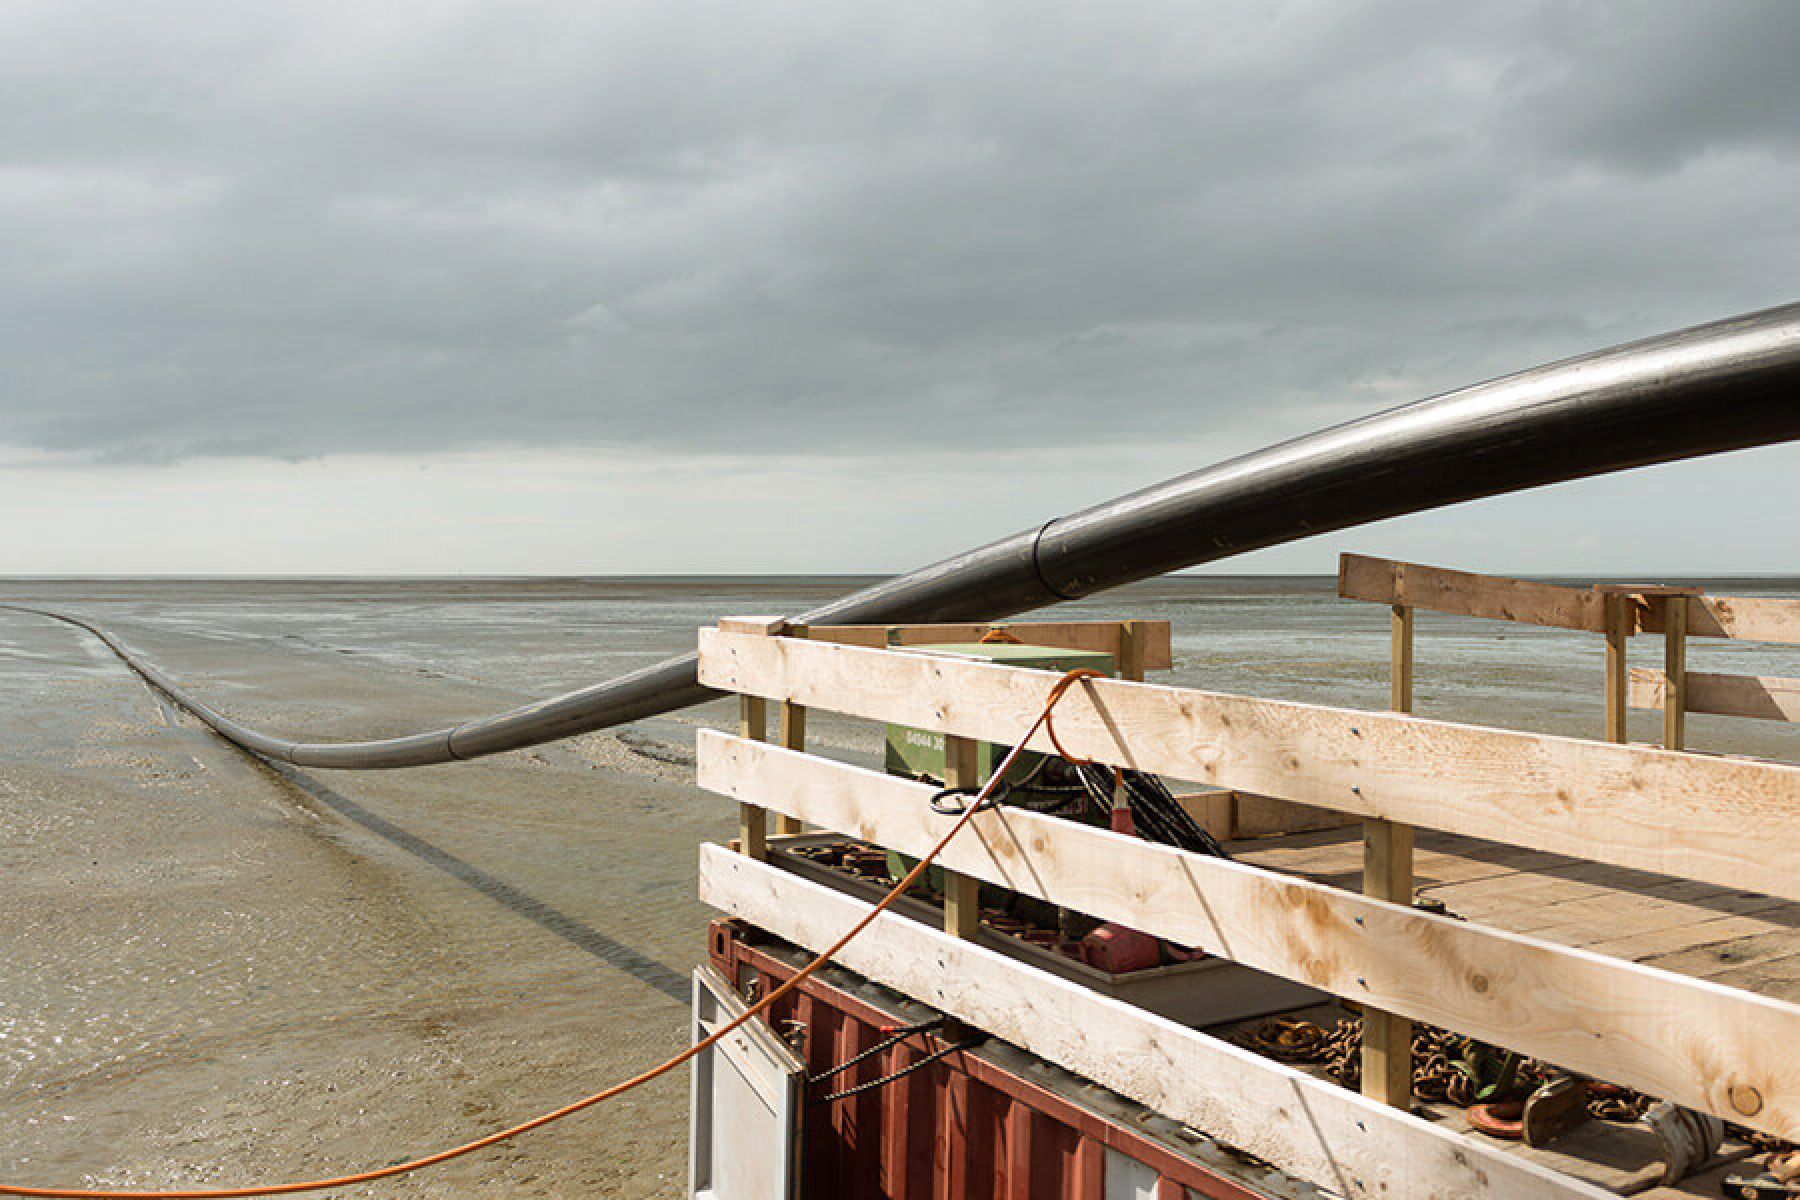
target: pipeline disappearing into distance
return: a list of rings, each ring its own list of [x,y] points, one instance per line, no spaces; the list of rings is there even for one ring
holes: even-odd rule
[[[1162,482],[873,586],[792,618],[810,625],[994,620],[1177,570],[1329,531],[1484,497],[1621,470],[1800,438],[1800,303],[1675,332],[1521,372],[1354,421]],[[335,743],[297,741],[249,728],[217,711],[101,629],[76,618],[46,612],[99,635],[143,679],[227,740],[258,755],[304,767],[356,769],[413,767],[490,755],[614,726],[700,703],[718,694],[698,684],[695,655],[685,655],[616,679],[447,728],[404,736]]]

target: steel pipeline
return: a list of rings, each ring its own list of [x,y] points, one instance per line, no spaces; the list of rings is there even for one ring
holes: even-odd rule
[[[1364,418],[1159,483],[852,594],[792,619],[813,625],[994,619],[1283,542],[1449,504],[1624,469],[1800,438],[1800,303],[1737,317],[1535,368]],[[86,621],[67,618],[98,635],[147,681],[228,740],[255,753],[305,767],[362,769],[419,766],[499,753],[629,722],[699,703],[715,694],[697,683],[695,657],[689,654],[619,678],[445,729],[392,738],[335,744],[278,738],[238,723],[198,700],[171,677]]]

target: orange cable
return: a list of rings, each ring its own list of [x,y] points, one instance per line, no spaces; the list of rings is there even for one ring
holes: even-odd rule
[[[0,1183],[0,1196],[34,1197],[43,1200],[235,1200],[246,1197],[283,1195],[366,1183],[423,1169],[490,1147],[579,1112],[652,1081],[681,1066],[769,1008],[824,966],[915,883],[956,834],[982,809],[983,803],[1040,725],[1049,730],[1050,713],[1067,691],[1081,679],[1101,676],[1101,672],[1079,669],[1066,672],[1053,686],[1038,717],[943,837],[876,905],[834,943],[761,1000],[705,1038],[658,1065],[606,1089],[509,1128],[430,1155],[358,1173],[324,1179],[232,1188],[175,1190],[121,1190],[36,1187]]]
[[[1064,748],[1057,736],[1051,716],[1051,710],[1054,706],[1054,701],[1046,707],[1039,720],[1059,757],[1076,766],[1085,766],[1094,765],[1095,759],[1073,755]],[[1109,678],[1102,672],[1086,668],[1071,670],[1065,674],[1064,680],[1071,682],[1075,679],[1092,677],[1097,678]],[[1056,699],[1060,700],[1061,694],[1056,692]],[[1029,740],[1030,735],[1029,731],[1025,740]],[[1034,724],[1032,732],[1037,728]]]
[[[1095,765],[1095,759],[1071,754],[1060,742],[1056,734],[1050,711],[1047,707],[1041,719],[1045,731],[1059,757],[1078,767]],[[1119,801],[1119,793],[1124,784],[1124,770],[1115,764],[1110,767],[1113,780],[1113,801],[1116,807]],[[1074,676],[1108,678],[1104,672],[1087,669],[1078,669],[1067,673]]]

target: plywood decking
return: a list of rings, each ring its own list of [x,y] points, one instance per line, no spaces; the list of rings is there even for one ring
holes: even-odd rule
[[[1800,1002],[1800,904],[1696,882],[1681,881],[1461,836],[1420,830],[1415,845],[1416,887],[1471,921],[1794,1002]],[[1239,861],[1350,889],[1361,887],[1362,849],[1358,830],[1344,828],[1233,842],[1228,848]]]

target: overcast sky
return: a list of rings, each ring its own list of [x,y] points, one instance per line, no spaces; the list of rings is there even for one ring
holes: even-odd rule
[[[1800,296],[1800,6],[1788,3],[875,5],[8,3],[0,18],[0,572],[439,572],[874,571],[904,568],[1235,452],[1546,360]],[[1235,569],[1327,570],[1339,546],[1515,571],[1800,571],[1800,451],[1794,445],[1502,500],[1252,556]]]

